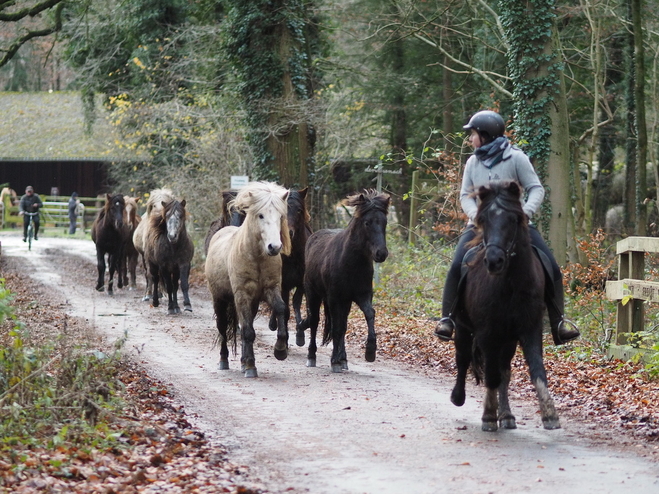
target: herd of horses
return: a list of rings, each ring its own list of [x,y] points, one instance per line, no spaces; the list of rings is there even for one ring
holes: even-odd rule
[[[375,312],[372,305],[374,262],[383,263],[388,257],[386,233],[390,195],[368,190],[344,198],[343,204],[352,208],[352,216],[347,228],[312,231],[306,203],[307,190],[290,190],[270,182],[251,182],[239,191],[223,191],[221,216],[210,225],[204,245],[206,253],[205,274],[214,309],[220,349],[220,370],[229,369],[229,345],[236,353],[238,336],[241,341],[241,369],[245,377],[257,377],[254,321],[261,302],[266,302],[272,310],[268,328],[276,332],[274,358],[284,361],[288,354],[289,297],[292,290],[297,346],[304,346],[306,329],[311,330],[306,366],[316,367],[317,337],[321,304],[324,308],[323,345],[332,342],[331,369],[336,374],[348,369],[345,338],[349,313],[353,302],[363,311],[368,329],[364,358],[371,363],[376,359]],[[512,362],[518,343],[522,349],[539,402],[543,424],[547,430],[561,427],[548,387],[542,356],[542,334],[544,279],[539,261],[533,253],[528,232],[528,224],[520,199],[522,191],[515,181],[491,184],[474,192],[480,200],[476,223],[480,234],[474,241],[475,256],[470,259],[455,317],[455,343],[457,378],[450,400],[459,407],[465,403],[465,378],[470,367],[478,382],[484,381],[486,390],[482,427],[485,431],[517,427],[507,398]],[[114,273],[118,271],[118,287],[135,287],[135,268],[141,255],[147,283],[145,298],[158,308],[160,292],[168,292],[168,314],[180,313],[176,295],[180,284],[186,311],[192,310],[188,294],[188,280],[194,247],[186,229],[186,200],[177,200],[171,190],[160,189],[150,192],[144,215],[138,217],[135,198],[109,194],[91,229],[97,250],[98,279],[96,289],[103,292],[107,254],[109,267],[108,292],[112,294]],[[303,294],[306,298],[306,318],[300,313]]]

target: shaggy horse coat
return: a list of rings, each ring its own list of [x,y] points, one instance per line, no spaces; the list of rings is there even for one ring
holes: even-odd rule
[[[123,279],[123,285],[128,287],[133,291],[136,287],[136,270],[139,257],[139,253],[135,247],[133,241],[133,235],[141,220],[140,216],[137,213],[137,201],[140,199],[136,197],[124,196],[125,203],[124,220],[124,225],[126,229],[126,241],[122,258],[120,275]]]
[[[99,211],[92,225],[91,236],[96,245],[98,277],[96,287],[96,291],[104,291],[104,282],[106,266],[105,256],[107,253],[108,259],[109,276],[108,283],[108,293],[113,294],[114,271],[119,271],[127,234],[124,224],[124,213],[125,205],[124,196],[119,194],[111,195],[107,193],[104,208]],[[120,274],[118,280],[118,287],[123,288],[123,281]]]
[[[179,281],[184,300],[184,307],[186,311],[192,311],[189,295],[189,275],[191,263],[194,253],[194,246],[186,231],[186,201],[173,200],[168,203],[162,203],[162,207],[157,214],[152,214],[149,220],[151,224],[147,232],[144,255],[152,281],[153,293],[152,304],[155,308],[159,306],[158,288],[161,280],[164,280],[168,297],[168,314],[172,315],[180,313],[177,297]]]
[[[240,327],[242,342],[241,365],[246,377],[258,377],[253,346],[255,339],[253,321],[261,301],[266,301],[271,307],[277,318],[277,340],[274,350],[275,357],[280,360],[287,358],[288,342],[288,333],[284,319],[285,306],[281,296],[281,273],[282,265],[281,254],[290,254],[291,243],[287,222],[287,190],[275,184],[264,182],[253,182],[240,191],[232,205],[246,214],[244,223],[240,227],[228,226],[217,231],[210,240],[205,269],[208,286],[212,296],[220,343],[220,369],[229,369],[227,341],[235,339],[237,328]]]
[[[480,245],[480,249],[469,265],[464,294],[460,299],[455,317],[455,343],[457,371],[456,383],[451,395],[451,401],[459,407],[465,402],[465,379],[470,364],[479,382],[483,377],[487,389],[481,427],[485,431],[496,431],[499,426],[510,429],[516,428],[515,418],[511,412],[508,397],[508,388],[511,375],[511,362],[519,342],[521,346],[540,405],[543,425],[546,429],[560,428],[559,419],[547,387],[547,378],[542,357],[542,322],[544,307],[544,274],[539,260],[532,249],[528,229],[528,219],[523,211],[520,198],[523,189],[515,182],[494,182],[486,187],[480,187],[477,193],[480,202],[475,222],[481,234],[473,240],[473,245]]]
[[[348,368],[345,347],[345,336],[348,316],[353,302],[357,304],[364,314],[368,328],[365,355],[365,359],[370,362],[375,360],[377,344],[374,324],[375,312],[372,306],[374,262],[383,263],[388,256],[386,241],[387,214],[390,198],[387,194],[378,194],[374,191],[368,191],[362,194],[353,195],[344,200],[344,205],[355,207],[354,216],[345,230],[320,230],[311,235],[306,246],[304,283],[308,315],[302,326],[311,327],[311,340],[309,345],[307,366],[316,366],[316,338],[321,302],[325,308],[325,323],[323,344],[333,341],[331,366],[334,373]]]

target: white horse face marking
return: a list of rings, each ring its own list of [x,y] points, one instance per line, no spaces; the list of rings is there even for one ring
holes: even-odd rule
[[[168,240],[172,243],[176,243],[180,234],[183,223],[182,219],[183,220],[181,212],[177,210],[167,217],[166,221],[167,227],[167,234]]]
[[[264,253],[270,256],[275,256],[279,254],[283,246],[281,239],[281,235],[280,231],[282,218],[280,213],[273,209],[266,208],[256,213],[255,218],[261,234],[261,240]]]

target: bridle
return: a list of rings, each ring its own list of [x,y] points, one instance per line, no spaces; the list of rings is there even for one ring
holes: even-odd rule
[[[487,242],[484,236],[482,241],[481,246],[486,252],[489,248],[493,247],[497,248],[504,252],[506,261],[507,262],[513,257],[517,255],[515,251],[517,241],[517,237],[519,228],[519,223],[516,223],[516,227],[512,238],[506,247],[500,245],[496,243]]]

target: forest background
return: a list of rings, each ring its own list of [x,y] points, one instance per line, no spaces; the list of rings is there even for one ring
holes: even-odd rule
[[[319,0],[0,0],[0,83],[6,91],[79,90],[88,134],[93,134],[96,120],[107,117],[118,132],[117,144],[129,159],[113,164],[110,171],[115,190],[144,197],[150,190],[166,185],[187,199],[200,236],[220,211],[220,190],[228,188],[232,174],[277,181],[288,187],[309,187],[313,228],[340,225],[339,199],[357,190],[376,187],[376,168],[395,173],[383,173],[383,189],[391,194],[400,238],[421,241],[446,261],[465,221],[457,199],[462,168],[469,154],[462,127],[478,109],[496,109],[508,123],[509,136],[529,154],[548,192],[537,222],[566,271],[568,288],[602,289],[614,263],[604,252],[621,234],[657,235],[658,70],[657,11],[654,1],[630,0],[531,1]],[[417,289],[417,298],[439,300],[437,289]],[[600,330],[610,325],[611,314],[606,322],[596,316]],[[412,173],[418,172],[418,184],[412,188]],[[409,216],[416,218],[408,238]]]

